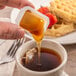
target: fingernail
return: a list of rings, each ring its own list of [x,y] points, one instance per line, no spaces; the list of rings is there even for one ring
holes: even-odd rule
[[[24,29],[19,29],[18,32],[19,30],[18,34],[19,32],[19,36],[20,38],[24,36],[25,32]]]

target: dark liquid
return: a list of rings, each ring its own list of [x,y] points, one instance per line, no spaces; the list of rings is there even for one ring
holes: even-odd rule
[[[42,72],[43,71],[48,71],[53,69],[60,65],[62,61],[60,55],[52,50],[50,49],[45,48],[41,48],[40,62],[40,64],[38,64],[38,53],[36,53],[32,60],[33,61],[30,61],[27,65],[26,60],[27,59],[22,59],[21,62],[23,66],[31,70],[36,71]],[[26,53],[25,55],[22,57],[26,57]]]

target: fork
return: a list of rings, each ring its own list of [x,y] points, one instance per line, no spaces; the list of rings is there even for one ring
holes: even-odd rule
[[[16,52],[21,45],[25,42],[25,38],[23,38],[21,39],[15,40],[8,51],[0,60],[0,64],[3,64],[8,63],[14,60],[14,59]]]

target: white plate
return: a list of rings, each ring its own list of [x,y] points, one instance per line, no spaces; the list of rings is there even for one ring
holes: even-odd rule
[[[61,37],[56,38],[46,37],[44,38],[51,39],[52,39],[62,44],[72,44],[76,43],[76,32],[73,32],[71,33]],[[40,7],[41,6],[48,6],[46,5],[50,6],[49,5],[50,0],[29,0],[32,1],[33,4],[35,5],[36,9]],[[19,14],[19,9],[14,8],[12,11],[11,16],[11,22],[14,23],[15,23],[15,19],[16,19],[18,12]],[[32,39],[32,37],[29,37],[29,35],[26,34],[26,36],[28,36],[28,37]],[[51,1],[52,1],[53,0],[51,0]]]

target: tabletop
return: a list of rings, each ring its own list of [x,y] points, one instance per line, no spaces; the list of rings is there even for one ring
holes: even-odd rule
[[[63,45],[63,47],[67,50],[68,56],[68,60],[66,65],[65,66],[64,71],[68,74],[70,75],[68,76],[76,76],[76,44],[73,44],[69,45]],[[0,65],[0,76],[13,76],[15,65],[15,59],[14,61],[7,64]],[[0,46],[0,58],[6,53],[13,42],[13,40],[7,40],[1,45]],[[0,10],[0,19],[1,17],[4,18],[10,18],[10,14],[12,10],[12,8],[8,7],[4,8],[6,9]]]

